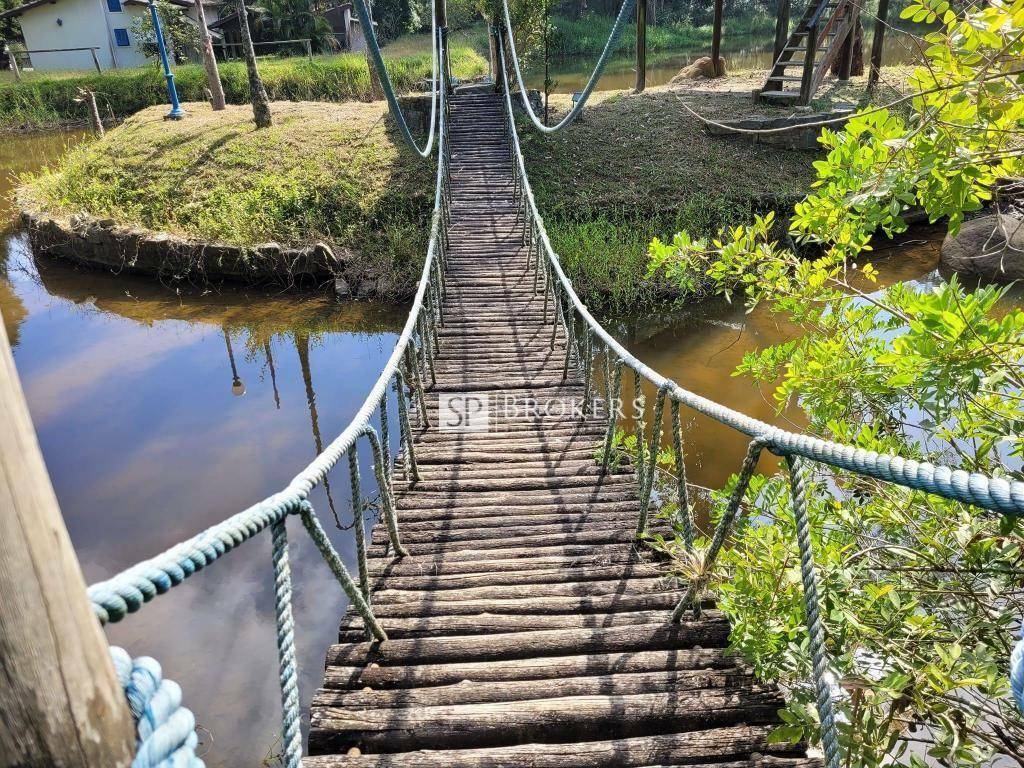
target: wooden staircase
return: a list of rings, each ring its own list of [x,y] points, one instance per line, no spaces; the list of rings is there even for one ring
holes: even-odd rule
[[[840,62],[839,79],[849,79],[853,55],[853,42],[857,18],[856,5],[850,0],[811,0],[794,28],[761,89],[755,93],[756,100],[801,105],[808,104],[820,86],[823,79],[836,62]]]

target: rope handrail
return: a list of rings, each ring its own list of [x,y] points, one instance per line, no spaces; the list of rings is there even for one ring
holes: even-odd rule
[[[440,39],[442,35],[436,24],[436,0],[432,0],[431,7],[432,67],[432,83],[430,133],[425,147],[421,150],[414,139],[400,106],[396,92],[386,67],[373,25],[371,14],[365,0],[359,0],[355,4],[360,23],[364,31],[364,37],[380,79],[389,108],[398,126],[401,135],[406,144],[421,157],[425,158],[430,155],[434,141],[438,83],[438,69],[445,71],[444,54],[439,53],[441,45]],[[441,87],[447,89],[447,83],[442,83]]]
[[[511,120],[513,152],[518,172],[523,180],[525,196],[530,215],[538,225],[540,241],[560,284],[580,318],[626,365],[657,388],[667,385],[669,398],[751,437],[761,437],[777,453],[795,455],[832,466],[1006,514],[1024,515],[1024,482],[997,477],[866,450],[805,434],[794,433],[754,418],[683,388],[647,365],[630,353],[594,318],[573,288],[551,243],[526,175],[525,164],[512,116],[507,75],[503,70],[506,106]],[[499,41],[499,49],[503,51],[503,42]]]
[[[447,94],[439,82],[437,62],[442,61],[446,51],[444,37],[435,30],[434,92],[438,157],[428,247],[417,290],[404,326],[387,361],[362,405],[343,431],[282,490],[178,544],[107,579],[89,586],[87,592],[97,618],[104,624],[118,621],[264,530],[271,528],[277,638],[282,708],[282,744],[286,768],[299,768],[302,756],[301,724],[292,604],[291,570],[288,558],[287,517],[296,515],[363,622],[364,629],[370,641],[385,641],[388,637],[372,610],[363,503],[360,492],[358,441],[363,437],[370,445],[374,472],[391,549],[398,557],[407,554],[400,539],[392,486],[392,468],[389,440],[388,389],[392,385],[397,392],[401,446],[405,449],[405,477],[418,480],[407,396],[418,404],[421,425],[428,426],[424,387],[433,373],[439,325],[443,323],[442,308],[450,198],[448,178]],[[308,499],[310,494],[347,453],[349,462],[358,572],[357,583],[330,541]],[[380,437],[370,421],[379,408]],[[427,149],[433,144],[434,129]]]
[[[616,49],[627,21],[637,0],[625,0],[617,16],[601,54],[587,83],[570,111],[555,126],[547,126],[538,118],[529,102],[519,59],[515,46],[508,0],[502,0],[504,28],[504,37],[508,40],[510,55],[524,108],[535,128],[545,134],[553,134],[572,124],[582,111],[602,75],[608,60]]]
[[[830,675],[831,669],[821,614],[820,591],[811,537],[807,494],[808,460],[1005,514],[1024,515],[1024,483],[862,449],[776,427],[680,387],[629,353],[592,315],[576,293],[552,247],[530,185],[512,106],[503,37],[499,32],[497,42],[514,180],[524,212],[523,242],[529,244],[538,267],[546,269],[545,307],[550,289],[555,307],[553,326],[561,320],[567,338],[565,372],[572,357],[583,370],[586,387],[584,413],[589,405],[593,366],[599,355],[604,354],[606,399],[609,403],[618,400],[623,365],[633,371],[637,405],[635,466],[640,493],[636,539],[645,539],[651,498],[650,485],[656,465],[665,398],[671,401],[673,442],[677,472],[678,518],[687,551],[693,551],[693,530],[687,495],[678,408],[682,404],[752,438],[735,487],[704,556],[704,575],[709,573],[736,517],[760,455],[765,448],[783,457],[789,474],[791,508],[795,525],[804,612],[813,682],[826,768],[841,768],[841,754]],[[1024,710],[1024,639],[1019,640],[1010,659],[1011,688],[1018,703]],[[698,614],[705,575],[692,582],[671,615],[677,623],[689,609]],[[643,380],[658,389],[649,455],[643,415]],[[610,411],[603,449],[602,473],[607,472],[618,417]],[[577,320],[583,324],[580,333],[576,332]]]

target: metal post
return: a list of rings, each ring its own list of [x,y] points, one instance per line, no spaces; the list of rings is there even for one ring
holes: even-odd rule
[[[165,117],[165,119],[179,120],[184,118],[186,113],[180,106],[174,80],[174,76],[171,70],[158,13],[154,0],[149,0],[148,3],[154,28],[160,56],[167,84],[168,95],[171,105],[171,109]]]
[[[875,22],[871,51],[868,84],[869,89],[873,88],[879,80],[884,44],[884,36],[889,5],[889,0],[879,0],[877,15]]]
[[[636,61],[636,79],[635,92],[640,94],[644,91],[646,83],[646,40],[647,18],[647,0],[638,0],[636,8],[637,20]]]

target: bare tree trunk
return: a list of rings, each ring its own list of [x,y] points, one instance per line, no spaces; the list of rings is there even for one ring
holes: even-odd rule
[[[225,95],[219,75],[219,71],[212,44],[212,40],[206,22],[203,0],[195,0],[198,24],[200,31],[203,59],[206,72],[211,99],[212,108],[216,111],[225,109],[226,104]]]
[[[238,0],[239,26],[241,32],[243,53],[246,60],[251,97],[256,127],[260,129],[271,127],[272,121],[268,96],[259,74],[249,26],[245,0]]]
[[[94,132],[97,136],[102,137],[106,134],[99,112],[94,92],[91,90],[85,90],[84,92],[90,112],[90,116]]]

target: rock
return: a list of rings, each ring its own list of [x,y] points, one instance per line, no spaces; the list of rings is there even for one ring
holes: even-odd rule
[[[357,292],[357,298],[371,298],[376,296],[378,292],[378,284],[380,282],[376,279],[366,279],[359,284]]]
[[[700,79],[710,79],[719,76],[725,75],[727,71],[727,64],[725,59],[720,57],[718,64],[717,71],[713,64],[711,57],[706,56],[698,59],[691,64],[681,70],[670,80],[670,84],[675,84],[691,80]]]
[[[977,218],[964,223],[956,237],[947,235],[942,245],[940,255],[940,267],[958,274],[1004,283],[1024,279],[1024,219],[1010,214],[995,214]]]
[[[339,276],[334,281],[334,292],[336,297],[342,299],[352,298],[352,290],[350,285],[344,278]]]

